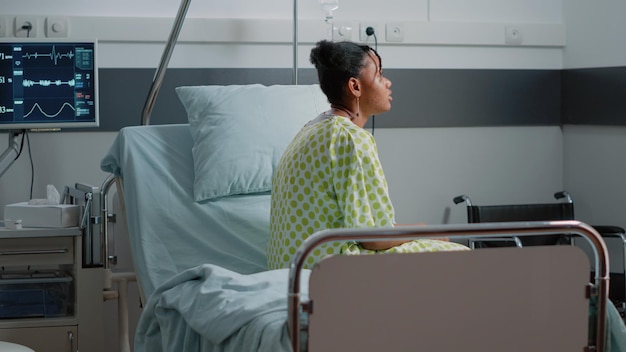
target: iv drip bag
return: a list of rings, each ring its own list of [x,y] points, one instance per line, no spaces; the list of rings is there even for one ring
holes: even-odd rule
[[[322,10],[325,14],[325,20],[326,22],[330,21],[333,17],[333,11],[339,8],[339,0],[319,0],[320,5]]]

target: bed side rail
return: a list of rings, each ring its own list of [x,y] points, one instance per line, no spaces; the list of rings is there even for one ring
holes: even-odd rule
[[[331,229],[318,232],[306,239],[303,244],[298,250],[290,266],[288,300],[288,323],[293,351],[300,351],[300,314],[310,302],[302,302],[300,288],[301,273],[307,256],[316,248],[325,242],[354,240],[363,241],[373,241],[383,239],[409,239],[446,237],[451,239],[471,237],[476,238],[485,238],[513,234],[529,236],[539,235],[568,233],[580,236],[588,241],[593,251],[596,269],[595,276],[595,284],[590,291],[590,298],[596,300],[597,311],[594,321],[590,321],[590,331],[595,333],[591,339],[589,349],[600,352],[605,350],[605,346],[607,334],[607,311],[609,276],[609,261],[607,247],[601,235],[591,226],[578,221],[548,221],[544,222],[475,223],[477,224],[414,226],[391,228],[359,229]]]
[[[111,265],[117,264],[117,255],[109,253],[110,241],[108,229],[109,222],[116,219],[115,215],[109,211],[109,194],[115,185],[122,209],[125,215],[125,204],[123,197],[122,183],[120,178],[110,173],[100,188],[101,192],[100,196],[101,230],[103,243],[102,260],[105,271],[105,279],[103,297],[104,301],[111,300],[117,300],[118,314],[118,320],[119,352],[131,352],[130,341],[129,316],[128,301],[128,286],[129,282],[138,281],[135,272],[112,272]],[[142,306],[144,302],[140,286],[138,285],[140,292],[140,299]],[[117,283],[117,288],[113,289],[113,283]],[[125,228],[128,231],[127,223],[124,223]],[[120,218],[125,219],[124,215]]]

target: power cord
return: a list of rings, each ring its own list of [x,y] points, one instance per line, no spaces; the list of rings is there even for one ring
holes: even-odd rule
[[[375,50],[377,50],[377,38],[374,27],[368,26],[365,32],[368,37],[371,36],[375,37],[374,38],[375,44]]]
[[[366,34],[369,38],[369,36],[373,36],[374,40],[374,48],[377,52],[378,51],[377,44],[377,37],[374,28],[370,26],[368,26],[365,31]],[[374,135],[375,127],[375,115],[372,115],[372,135]]]
[[[15,133],[15,137],[18,137],[21,133],[21,140],[19,149],[17,154],[14,160],[17,160],[20,156],[22,152],[24,144],[25,138],[27,132],[24,128],[24,130],[20,130],[20,131]]]
[[[30,33],[32,29],[32,24],[29,22],[27,22],[21,26],[21,29],[27,31],[27,33],[26,37],[30,37]]]
[[[24,142],[26,141],[28,149],[29,160],[31,169],[31,175],[30,186],[29,199],[32,199],[34,182],[34,165],[32,157],[32,153],[28,131],[28,130],[24,129],[19,132],[22,138],[21,139],[18,153],[14,159],[15,160],[19,159],[24,149]]]
[[[29,157],[30,164],[31,168],[30,193],[29,199],[32,199],[33,197],[34,175],[35,173],[33,160],[32,156],[32,152],[28,131],[26,131],[25,134],[27,142]]]

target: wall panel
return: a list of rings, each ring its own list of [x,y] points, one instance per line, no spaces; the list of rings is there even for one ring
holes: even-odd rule
[[[393,109],[375,120],[376,127],[389,128],[495,126],[560,125],[560,72],[556,70],[482,70],[448,69],[435,70],[423,69],[386,69],[385,73],[392,81]],[[292,84],[292,73],[291,69],[168,69],[151,117],[151,124],[176,123],[186,123],[186,114],[175,93],[174,87],[184,85],[217,85],[259,83],[266,84]],[[100,131],[115,131],[124,126],[139,124],[148,90],[154,74],[154,69],[101,69],[100,85],[101,123]],[[317,79],[314,69],[302,69],[299,74],[299,84],[316,83]]]

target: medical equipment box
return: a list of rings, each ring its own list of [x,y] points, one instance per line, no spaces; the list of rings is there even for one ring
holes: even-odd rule
[[[48,227],[52,228],[75,227],[79,225],[80,212],[81,208],[79,205],[67,204],[45,205],[33,205],[25,202],[6,205],[4,211],[4,219],[17,220],[22,220],[22,227]]]
[[[68,315],[68,304],[70,296],[70,286],[72,281],[72,277],[63,272],[48,272],[44,273],[22,273],[0,274],[0,319],[17,318],[46,317],[63,317]]]

